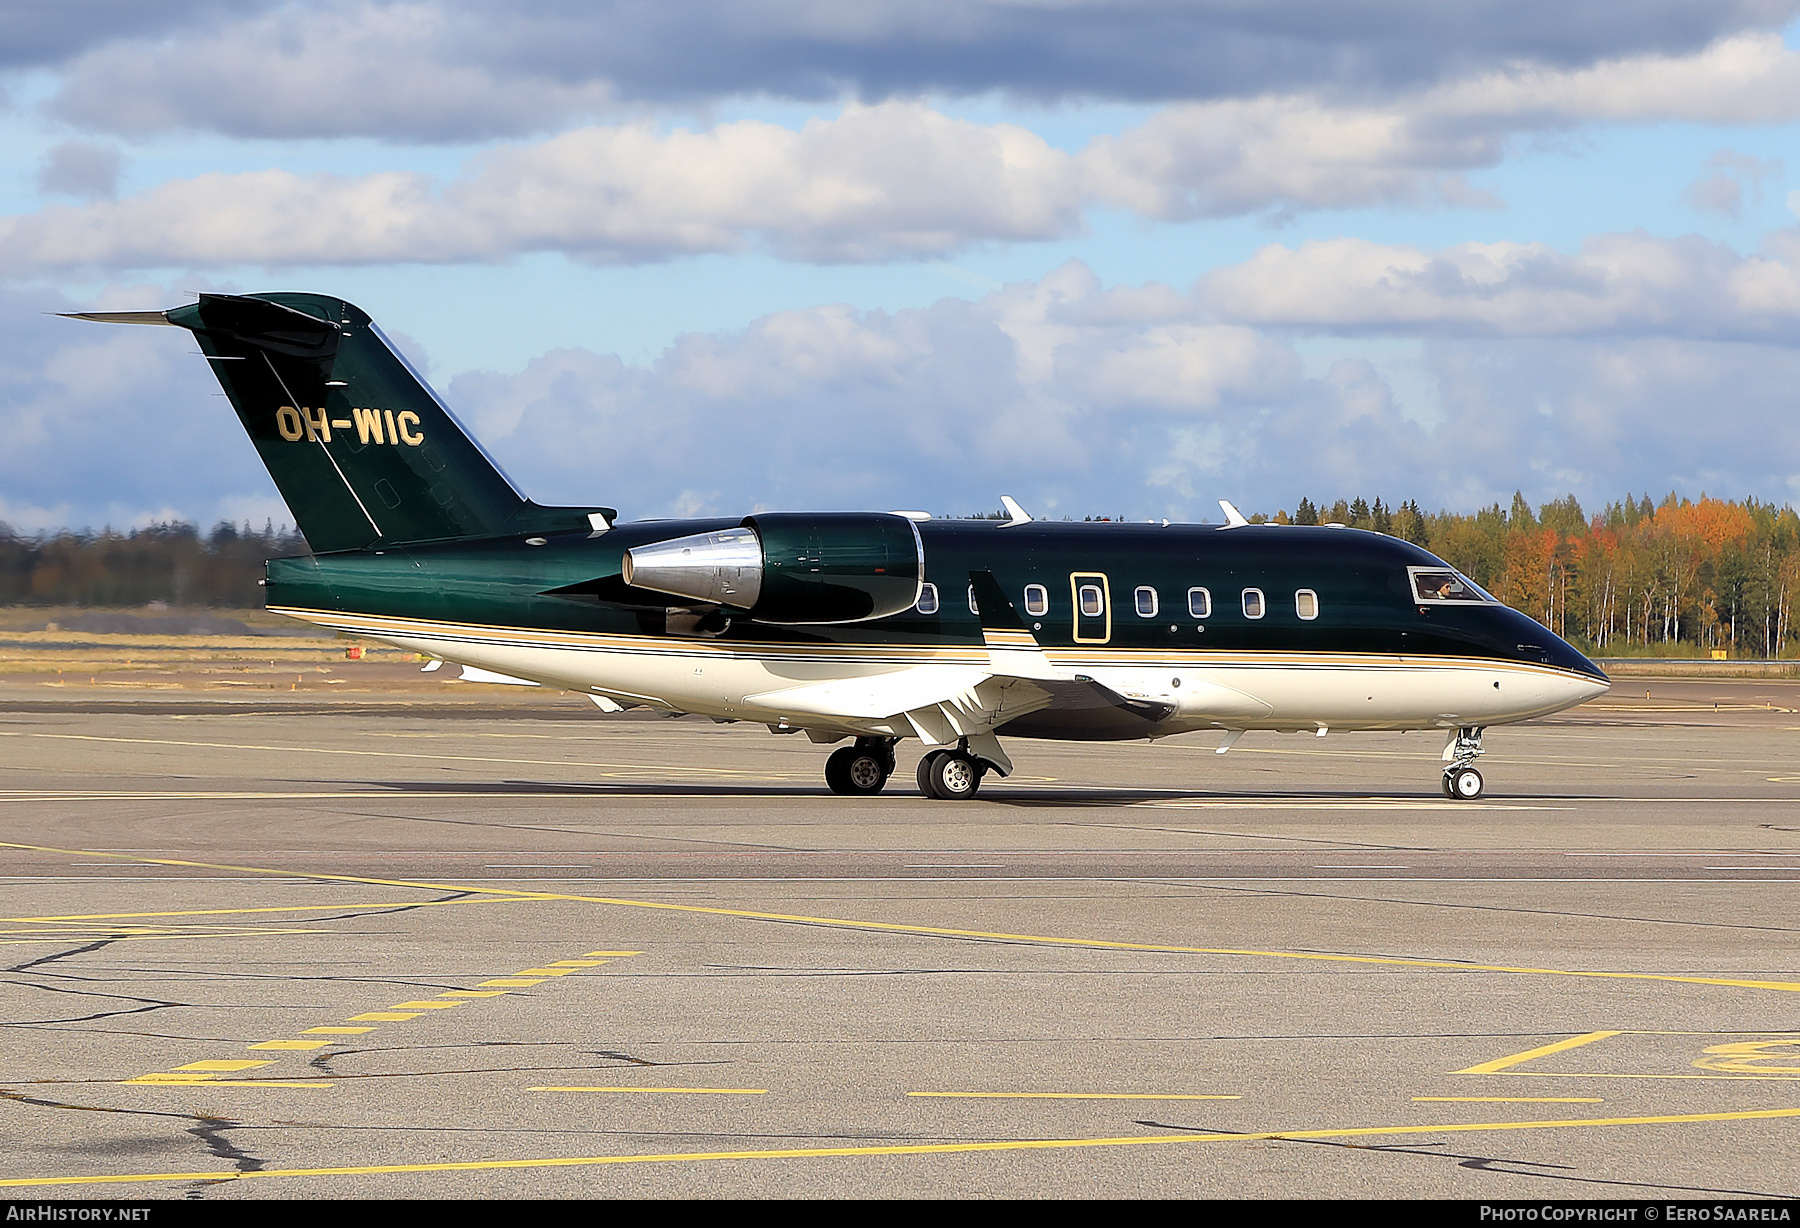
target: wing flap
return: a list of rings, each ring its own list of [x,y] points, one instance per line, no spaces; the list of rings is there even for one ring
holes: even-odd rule
[[[975,666],[917,666],[888,673],[857,678],[839,679],[746,696],[744,704],[795,715],[814,715],[855,719],[882,719],[952,701],[989,677],[989,671]]]

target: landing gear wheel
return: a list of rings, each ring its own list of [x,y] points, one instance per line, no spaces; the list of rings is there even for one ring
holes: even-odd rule
[[[1483,791],[1484,781],[1479,771],[1471,767],[1464,767],[1445,774],[1446,791],[1453,799],[1466,801],[1478,798]]]
[[[942,750],[936,750],[928,753],[920,759],[916,769],[916,781],[919,792],[925,797],[934,799],[939,798],[932,783],[933,764],[937,758],[950,752]]]
[[[825,771],[826,782],[833,792],[842,795],[870,795],[880,792],[887,782],[890,769],[885,757],[879,750],[857,746],[838,749],[827,760]]]
[[[943,800],[966,800],[974,797],[979,789],[984,770],[978,762],[964,753],[954,751],[935,754],[930,757],[929,781],[932,787],[933,795]]]

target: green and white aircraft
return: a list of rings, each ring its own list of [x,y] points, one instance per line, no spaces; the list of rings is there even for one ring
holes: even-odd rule
[[[1248,731],[1445,730],[1443,790],[1454,799],[1481,796],[1482,729],[1557,712],[1607,691],[1609,679],[1574,648],[1420,547],[1384,535],[1345,528],[1250,525],[1227,502],[1225,526],[1038,522],[1007,498],[1008,521],[943,521],[913,512],[776,513],[704,520],[621,522],[611,507],[543,507],[522,496],[362,310],[332,296],[277,293],[209,296],[165,312],[73,313],[84,320],[181,326],[193,333],[314,553],[267,563],[269,609],[498,676],[581,692],[607,712],[633,706],[757,723],[825,745],[851,740],[827,758],[824,777],[839,794],[879,793],[894,770],[897,743],[915,737],[927,748],[916,773],[920,791],[943,800],[974,798],[986,773],[1013,770],[999,736],[1097,740],[1151,739],[1204,730],[1222,731],[1221,754]]]

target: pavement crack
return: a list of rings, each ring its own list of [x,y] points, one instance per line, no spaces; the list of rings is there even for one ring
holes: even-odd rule
[[[127,1009],[100,1011],[85,1015],[34,1020],[13,1020],[0,1023],[0,1027],[13,1028],[36,1028],[75,1024],[145,1013],[165,1009],[182,1009],[190,1004],[71,987],[39,984],[28,981],[5,981],[0,983],[38,990],[44,992],[113,999],[140,1004]]]
[[[119,940],[117,937],[106,937],[80,946],[46,955],[33,960],[6,968],[5,972],[24,973],[41,965],[54,962],[99,950]]]
[[[0,1089],[0,1099],[31,1107],[66,1111],[107,1113],[194,1122],[184,1132],[200,1140],[212,1156],[229,1161],[238,1172],[256,1172],[265,1169],[267,1162],[235,1146],[224,1136],[227,1131],[244,1127],[244,1123],[228,1118],[168,1111],[77,1104],[31,1096],[9,1089]],[[204,1187],[223,1183],[236,1178],[199,1180],[188,1184],[185,1197],[189,1199],[201,1198]]]
[[[1442,1150],[1441,1145],[1429,1144],[1419,1147],[1396,1144],[1355,1143],[1328,1139],[1280,1136],[1265,1141],[1304,1144],[1368,1153],[1423,1156],[1430,1158],[1455,1160],[1459,1169],[1611,1187],[1664,1191],[1690,1195],[1714,1195],[1769,1199],[1792,1199],[1794,1194],[1726,1188],[1692,1187],[1664,1183],[1577,1176],[1572,1166],[1545,1162],[1458,1153]],[[1190,1126],[1139,1119],[1133,1123],[1141,1126],[1185,1132],[1250,1136],[1263,1133],[1202,1126]]]
[[[1350,841],[1337,838],[1323,838],[1160,826],[1145,824],[1086,823],[1067,821],[1062,826],[1132,831],[1149,831],[1176,834],[1262,840],[1288,844],[1319,845],[1335,848],[1398,852],[1439,852],[1437,847]]]
[[[662,1063],[620,1052],[619,1051],[589,1051],[590,1056],[599,1057],[643,1067],[652,1067],[666,1065],[671,1063]]]
[[[3,1022],[0,1026],[12,1028],[28,1028],[81,1023],[185,1006],[178,1002],[79,988],[69,985],[46,984],[28,979],[19,979],[0,982],[43,992],[95,997],[139,1003],[133,1008],[98,1012],[82,1016],[36,1020],[14,1020]],[[97,940],[8,967],[4,971],[25,976],[54,977],[61,980],[79,982],[95,979],[65,972],[34,971],[42,966],[96,951],[120,940],[117,936]]]
[[[474,890],[453,891],[439,898],[412,904],[406,904],[383,908],[351,911],[339,914],[309,918],[308,924],[329,921],[335,921],[397,915],[413,911],[431,904],[440,904],[487,894]]]
[[[225,1135],[227,1131],[242,1127],[243,1123],[229,1118],[206,1116],[195,1116],[196,1125],[187,1129],[187,1133],[199,1139],[213,1156],[230,1162],[239,1173],[259,1172],[266,1167],[266,1161],[252,1155],[233,1144]],[[184,1197],[189,1200],[201,1199],[206,1187],[224,1184],[236,1178],[196,1180],[187,1186]]]
[[[1441,909],[1612,921],[1617,922],[1745,931],[1788,933],[1797,932],[1795,927],[1607,914],[1595,914],[1554,909],[1536,909],[1523,907],[1365,896],[1328,892],[1291,890],[1271,887],[1236,887],[1201,881],[1171,884],[1166,880],[1150,880],[1122,878],[1117,881],[1160,886],[1183,886],[1196,891],[1211,891],[1236,894],[1328,900]]]

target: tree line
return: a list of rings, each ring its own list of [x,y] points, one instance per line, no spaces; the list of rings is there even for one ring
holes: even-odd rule
[[[264,604],[260,582],[267,558],[309,553],[304,538],[294,531],[268,524],[262,531],[222,521],[204,536],[194,524],[173,521],[123,533],[61,531],[22,537],[0,522],[0,605],[124,607],[161,603],[176,607],[257,608]]]
[[[1424,513],[1414,500],[1389,508],[1379,500],[1339,500],[1327,508],[1303,498],[1293,511],[1262,519],[1301,524],[1337,523],[1384,532],[1417,543],[1447,561],[1498,597],[1584,649],[1600,653],[1727,651],[1734,656],[1775,657],[1795,651],[1794,599],[1800,588],[1800,518],[1793,508],[1749,498],[1737,503],[1703,496],[1693,501],[1671,493],[1659,503],[1629,496],[1590,518],[1573,495],[1534,508],[1517,492],[1509,509],[1497,503],[1474,513]]]
[[[1534,508],[1520,495],[1472,513],[1426,512],[1412,499],[1392,506],[1360,497],[1323,504],[1303,497],[1293,509],[1248,519],[1287,524],[1343,524],[1409,539],[1444,559],[1501,599],[1588,651],[1613,654],[1730,651],[1734,657],[1795,655],[1794,598],[1800,590],[1800,518],[1791,507],[1756,500],[1684,499],[1672,493],[1660,502],[1630,496],[1589,517],[1573,495]],[[263,561],[308,552],[297,531],[220,522],[204,536],[192,523],[172,522],[124,533],[63,531],[22,537],[0,522],[0,604],[47,606],[196,606],[251,608],[262,606]]]

